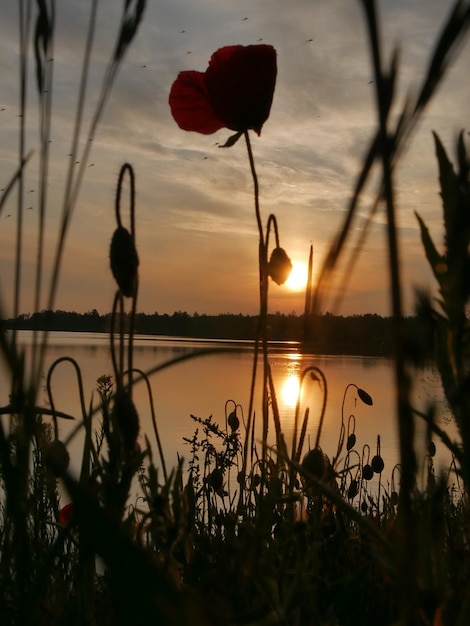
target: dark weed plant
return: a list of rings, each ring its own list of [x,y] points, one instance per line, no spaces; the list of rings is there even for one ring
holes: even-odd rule
[[[346,219],[326,258],[317,287],[312,284],[312,247],[304,314],[305,348],[314,335],[316,316],[351,231],[360,197],[372,171],[378,167],[381,179],[368,221],[347,264],[352,269],[374,214],[385,209],[396,354],[394,358],[401,462],[393,468],[385,467],[379,434],[374,444],[357,441],[355,412],[347,413],[346,396],[352,391],[363,404],[372,405],[370,394],[351,382],[344,391],[337,450],[323,450],[322,429],[328,397],[328,382],[319,367],[307,366],[299,383],[318,385],[324,398],[318,417],[296,404],[292,446],[284,438],[270,365],[267,321],[269,282],[284,283],[292,265],[280,242],[278,220],[272,213],[263,221],[258,180],[250,131],[259,135],[270,112],[277,74],[275,50],[269,45],[223,47],[214,54],[206,72],[181,72],[172,87],[169,107],[182,129],[208,134],[225,127],[233,132],[222,148],[236,149],[243,136],[253,183],[255,217],[258,229],[260,305],[248,410],[228,399],[223,420],[193,416],[194,434],[183,441],[188,454],[168,469],[156,419],[150,377],[196,354],[186,355],[142,373],[134,362],[133,338],[139,285],[134,166],[125,162],[118,176],[115,205],[116,227],[110,245],[110,266],[116,285],[109,342],[113,372],[97,380],[98,404],[87,403],[79,364],[67,356],[56,360],[47,373],[48,407],[38,405],[38,393],[49,334],[36,330],[30,355],[21,350],[16,334],[0,333],[0,352],[10,378],[10,398],[0,406],[0,618],[1,624],[218,624],[421,625],[466,624],[470,621],[469,428],[468,314],[469,282],[469,166],[462,133],[457,144],[458,171],[454,170],[436,134],[436,146],[444,212],[445,252],[438,252],[422,219],[418,217],[426,255],[441,290],[437,308],[423,295],[419,307],[423,345],[432,343],[445,394],[458,428],[458,441],[451,440],[435,421],[433,408],[423,412],[410,405],[413,368],[424,361],[419,342],[404,335],[394,169],[470,26],[470,5],[456,0],[439,34],[421,85],[392,118],[399,69],[397,53],[384,62],[375,1],[362,0],[376,88],[377,128],[354,188]],[[52,111],[55,8],[54,0],[19,1],[20,41],[20,120],[18,165],[0,199],[0,213],[14,191],[17,195],[14,318],[21,312],[24,180],[30,157],[25,148],[27,112],[26,78],[32,50],[39,107],[40,197],[34,307],[53,309],[67,236],[85,173],[85,165],[119,67],[138,30],[147,2],[124,0],[115,43],[90,126],[84,130],[83,121],[98,1],[90,1],[90,18],[71,145],[71,165],[67,178],[49,288],[44,289],[44,250]],[[66,362],[76,374],[81,415],[68,415],[55,405],[53,389],[54,372]],[[146,385],[157,454],[148,436],[142,436],[134,396],[135,385]],[[414,419],[427,422],[427,449],[420,487],[414,443]],[[448,474],[435,472],[436,439],[440,439],[454,456]],[[78,475],[69,472],[69,447],[81,435],[82,454]],[[130,224],[121,218],[121,197],[128,184]],[[261,408],[255,407],[255,386],[261,384]],[[316,436],[310,440],[310,424],[317,423]],[[72,425],[66,438],[62,432],[66,420]]]

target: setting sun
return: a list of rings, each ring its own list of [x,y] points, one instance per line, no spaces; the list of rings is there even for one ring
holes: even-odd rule
[[[308,275],[308,268],[307,264],[301,261],[292,260],[292,270],[288,279],[285,284],[289,289],[296,291],[300,291],[305,289],[307,283]]]

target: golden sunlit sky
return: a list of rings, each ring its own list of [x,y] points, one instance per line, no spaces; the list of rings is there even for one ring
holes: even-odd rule
[[[344,217],[353,186],[376,125],[373,79],[361,2],[344,0],[149,0],[141,27],[121,67],[86,165],[85,177],[71,225],[54,308],[84,312],[95,308],[102,314],[111,310],[115,287],[109,267],[109,245],[115,225],[114,202],[117,176],[124,161],[133,165],[136,177],[137,245],[140,261],[139,311],[255,314],[258,309],[258,241],[251,176],[244,141],[227,150],[218,148],[233,132],[225,129],[206,136],[179,130],[168,107],[168,91],[180,70],[205,70],[212,53],[223,45],[269,43],[277,50],[278,74],[271,114],[259,137],[251,135],[260,188],[261,210],[265,224],[271,212],[278,220],[281,243],[297,266],[307,262],[310,244],[314,248],[314,275]],[[442,243],[441,212],[432,130],[438,133],[452,158],[458,131],[469,128],[469,80],[470,44],[466,41],[416,132],[396,172],[398,219],[406,309],[412,312],[414,287],[434,287],[423,255],[415,210],[423,217],[437,243]],[[53,107],[46,230],[46,260],[50,262],[55,250],[69,163],[83,54],[91,1],[58,2],[53,63]],[[445,0],[383,0],[379,5],[386,60],[398,42],[401,50],[397,110],[423,77],[435,38],[453,2]],[[18,164],[19,80],[18,2],[3,2],[0,11],[0,179],[5,189]],[[337,314],[390,313],[383,209],[376,217]],[[21,311],[31,313],[38,220],[38,114],[33,57],[29,67],[26,148],[35,150],[25,172],[24,234]],[[86,142],[87,130],[117,33],[122,2],[101,0],[98,11],[80,151]],[[6,315],[11,315],[17,205],[16,189],[9,197],[0,217],[0,301]],[[269,311],[303,313],[304,291],[270,283]],[[362,199],[354,229],[358,233],[375,191],[372,186]],[[44,290],[50,283],[51,267],[45,265]],[[124,224],[128,214],[123,200]]]

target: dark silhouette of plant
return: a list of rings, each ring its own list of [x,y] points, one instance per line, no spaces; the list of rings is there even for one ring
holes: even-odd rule
[[[470,332],[468,317],[468,307],[470,300],[470,194],[469,163],[462,131],[459,135],[456,148],[458,169],[455,170],[438,136],[434,133],[435,146],[439,169],[439,176],[443,213],[444,237],[441,253],[436,246],[423,219],[417,214],[425,254],[439,288],[438,308],[433,306],[427,295],[421,294],[418,310],[434,342],[436,362],[446,397],[459,430],[460,442],[451,443],[444,439],[458,463],[458,469],[464,480],[468,491],[470,484],[470,373],[468,364]],[[431,426],[436,431],[436,424]]]

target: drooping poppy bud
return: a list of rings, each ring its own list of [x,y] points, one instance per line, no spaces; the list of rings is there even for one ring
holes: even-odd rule
[[[373,477],[374,471],[371,465],[367,464],[363,466],[362,471],[362,478],[365,480],[371,480]]]
[[[324,473],[325,469],[325,459],[323,451],[319,447],[311,449],[309,452],[307,452],[302,461],[301,466],[304,470],[316,478],[321,479]]]
[[[126,390],[121,388],[117,392],[114,400],[113,413],[114,422],[119,430],[125,448],[129,453],[135,450],[140,427],[139,417],[135,406]]]
[[[362,401],[364,403],[369,406],[373,406],[373,401],[371,396],[364,390],[358,387],[357,392],[359,397]]]
[[[352,479],[348,489],[347,495],[348,499],[352,499],[351,500],[355,498],[359,491],[358,484],[357,480],[353,479]]]
[[[212,471],[207,477],[207,481],[209,485],[216,493],[220,493],[222,489],[223,485],[223,473],[220,468],[215,467]]]
[[[372,468],[375,473],[379,474],[383,471],[384,467],[384,462],[382,457],[379,454],[374,456],[371,462],[371,464]]]
[[[282,285],[288,278],[292,270],[292,263],[284,249],[276,246],[272,253],[268,265],[268,274],[278,285]]]
[[[50,442],[47,446],[45,452],[45,458],[48,465],[57,477],[62,476],[69,466],[70,458],[68,451],[64,443],[57,439]]]
[[[346,448],[349,451],[354,448],[354,447],[356,443],[356,437],[355,433],[352,433],[348,436]]]
[[[240,423],[239,419],[236,414],[236,412],[234,409],[229,415],[227,419],[228,425],[230,426],[232,433],[236,432],[238,430]]]
[[[132,236],[126,228],[118,226],[115,231],[112,238],[110,252],[110,262],[112,273],[122,294],[127,297],[133,297],[137,279],[137,269],[139,264],[139,260]]]

